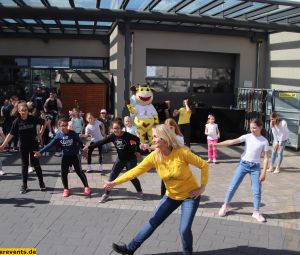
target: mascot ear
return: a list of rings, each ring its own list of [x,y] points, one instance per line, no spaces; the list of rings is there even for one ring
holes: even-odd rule
[[[139,85],[134,85],[130,87],[130,89],[132,92],[136,92],[137,90],[137,86]]]
[[[152,92],[156,92],[154,88],[150,88]]]

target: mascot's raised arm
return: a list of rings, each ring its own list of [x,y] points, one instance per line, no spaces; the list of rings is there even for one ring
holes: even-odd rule
[[[131,113],[135,115],[134,122],[137,128],[141,142],[142,143],[152,142],[152,129],[153,125],[159,123],[158,119],[158,115],[156,110],[152,104],[153,98],[153,89],[148,85],[136,85],[131,87],[131,91],[135,92],[136,100],[137,104],[134,106],[130,104],[127,104],[128,109]]]

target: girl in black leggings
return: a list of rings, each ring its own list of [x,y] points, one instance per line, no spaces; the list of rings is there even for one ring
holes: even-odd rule
[[[22,163],[22,175],[23,183],[20,189],[20,194],[25,194],[28,190],[27,182],[28,176],[29,157],[31,163],[34,168],[38,178],[39,182],[40,190],[45,192],[46,188],[43,180],[43,176],[41,167],[38,159],[34,157],[34,151],[38,150],[39,146],[37,140],[37,125],[42,123],[42,128],[38,136],[41,137],[42,133],[44,132],[45,128],[44,122],[39,120],[39,119],[28,114],[28,108],[27,103],[23,101],[18,103],[13,111],[16,113],[17,117],[14,121],[10,132],[3,143],[0,147],[0,151],[4,151],[3,150],[13,137],[19,135],[20,145],[20,151]]]
[[[118,118],[114,120],[113,119],[112,124],[113,134],[110,135],[102,140],[96,142],[89,146],[85,146],[84,151],[86,152],[96,147],[101,146],[112,141],[117,151],[118,157],[114,164],[108,180],[112,181],[117,178],[125,166],[127,171],[133,168],[137,165],[137,159],[136,154],[139,153],[140,140],[138,137],[127,132],[121,131],[124,126],[122,119]],[[137,178],[131,179],[131,181],[138,193],[138,197],[143,197],[143,194],[140,182]],[[101,197],[99,202],[104,203],[108,200],[109,196],[109,191],[105,191],[105,193]]]

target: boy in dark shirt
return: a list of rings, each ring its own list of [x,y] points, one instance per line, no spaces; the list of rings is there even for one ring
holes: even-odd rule
[[[69,166],[73,164],[75,171],[81,180],[84,186],[84,195],[88,196],[91,194],[91,190],[89,186],[88,187],[88,182],[86,176],[82,170],[80,162],[79,153],[79,149],[83,148],[83,144],[78,134],[73,131],[68,129],[68,118],[63,117],[58,120],[58,126],[59,130],[49,144],[39,151],[35,152],[34,157],[40,157],[42,153],[47,151],[58,141],[61,145],[63,154],[61,164],[61,175],[62,181],[64,188],[63,196],[67,198],[70,194],[70,191],[68,187],[68,180]]]

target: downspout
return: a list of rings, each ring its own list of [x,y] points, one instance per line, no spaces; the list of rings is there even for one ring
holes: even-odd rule
[[[125,103],[129,101],[130,92],[129,87],[130,89],[130,48],[131,40],[130,27],[130,23],[127,19],[127,21],[125,21],[125,58],[124,77],[125,82],[124,97]],[[122,116],[128,115],[128,112],[127,107],[124,107],[123,109]]]
[[[262,41],[257,41],[256,44],[256,73],[255,88],[257,88],[258,90],[259,86],[259,78],[260,62],[260,58],[259,60],[260,54],[260,50]]]

